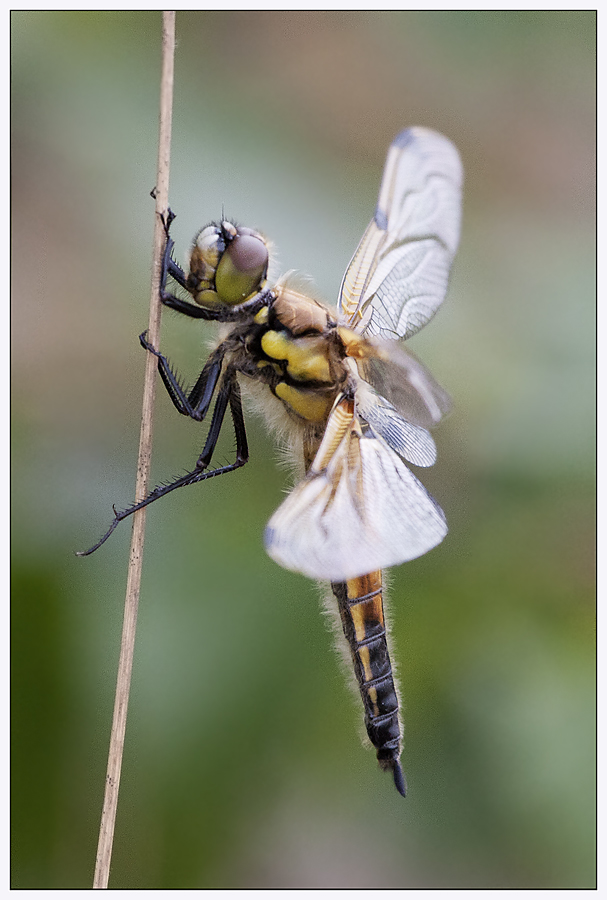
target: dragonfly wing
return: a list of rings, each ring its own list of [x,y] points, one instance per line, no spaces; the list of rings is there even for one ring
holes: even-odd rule
[[[377,350],[377,354],[358,361],[359,372],[363,379],[371,384],[378,394],[385,398],[411,423],[427,428],[435,426],[451,409],[451,401],[448,395],[427,369],[410,351],[406,351],[394,341],[389,341],[373,338],[371,342]]]
[[[287,497],[268,523],[265,538],[267,552],[279,565],[316,579],[340,582],[416,558],[440,543],[447,531],[444,514],[436,502],[388,445],[372,431],[364,435],[356,419],[325,467],[318,471],[312,466],[307,475]]]
[[[462,170],[459,154],[453,144],[443,136],[426,128],[416,127],[402,131],[390,146],[383,175],[376,212],[346,272],[340,289],[339,308],[349,325],[367,336],[379,336],[390,339],[407,338],[420,329],[435,313],[445,296],[450,268],[459,240],[461,202]]]
[[[426,467],[434,465],[437,455],[436,446],[431,434],[426,428],[413,424],[402,416],[385,398],[379,395],[363,382],[356,394],[358,412],[371,427],[374,433],[379,436],[403,459],[417,466]]]

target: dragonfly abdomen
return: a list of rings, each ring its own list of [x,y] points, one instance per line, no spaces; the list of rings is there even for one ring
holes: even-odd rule
[[[365,725],[369,739],[376,749],[381,769],[392,771],[396,787],[402,795],[406,795],[406,783],[399,763],[401,740],[401,732],[399,718],[399,703],[388,648],[383,607],[381,570],[340,583],[332,583],[332,590],[337,599],[344,633],[349,645],[365,713]]]

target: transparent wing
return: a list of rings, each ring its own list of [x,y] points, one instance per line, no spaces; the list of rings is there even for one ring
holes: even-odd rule
[[[410,351],[405,351],[398,343],[374,338],[371,342],[377,351],[377,355],[370,355],[357,361],[357,367],[360,375],[408,421],[416,425],[428,428],[435,426],[451,409],[451,401],[448,395],[427,369]]]
[[[287,497],[269,521],[265,535],[266,550],[275,561],[284,567],[321,580],[342,581],[416,558],[440,543],[447,531],[444,514],[436,502],[384,440],[371,431],[363,435],[356,418],[352,417],[352,423],[336,449],[332,451],[326,465],[317,466],[317,460],[323,456],[323,444],[308,474]]]
[[[426,467],[434,465],[437,453],[434,441],[429,431],[425,428],[411,423],[400,414],[391,403],[363,383],[356,392],[357,412],[372,428],[374,435],[381,437],[401,458],[417,466]]]
[[[401,132],[389,148],[376,211],[347,269],[340,289],[339,308],[350,327],[367,336],[379,336],[390,339],[407,338],[420,329],[435,313],[445,296],[450,268],[459,240],[461,205],[462,168],[458,152],[452,143],[442,135],[426,128],[416,127]]]

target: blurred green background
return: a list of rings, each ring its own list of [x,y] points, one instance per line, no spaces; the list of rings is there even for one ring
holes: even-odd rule
[[[179,13],[171,193],[178,259],[184,260],[194,232],[223,211],[275,240],[282,272],[293,267],[314,277],[317,293],[334,303],[344,269],[373,212],[387,145],[404,125],[422,124],[446,133],[461,150],[466,174],[463,236],[447,301],[435,321],[410,343],[454,398],[454,412],[436,433],[439,463],[422,478],[447,512],[451,534],[434,552],[392,572],[393,653],[401,678],[406,736],[403,759],[411,794],[404,802],[360,742],[361,713],[346,684],[314,583],[276,567],[263,553],[262,530],[288,481],[262,423],[249,414],[251,464],[235,474],[175,494],[150,509],[129,721],[110,888],[373,887],[589,888],[595,884],[594,390],[595,386],[595,17],[593,12]],[[12,405],[12,885],[19,888],[87,888],[92,882],[119,646],[130,528],[126,522],[96,555],[76,559],[109,525],[112,502],[124,507],[133,497],[144,358],[136,337],[147,324],[156,153],[161,13],[16,13],[12,14],[13,220]],[[179,417],[159,390],[153,481],[165,480],[190,467],[202,446],[204,429]],[[162,344],[189,380],[198,373],[212,327],[164,314]],[[234,440],[228,429],[218,459],[230,458]]]

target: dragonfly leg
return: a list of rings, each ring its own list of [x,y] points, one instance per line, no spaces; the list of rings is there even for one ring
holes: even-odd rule
[[[207,310],[202,307],[196,306],[166,291],[161,291],[160,297],[163,304],[169,308],[174,310],[191,318],[212,321],[216,320],[221,316],[217,310]]]
[[[221,345],[208,359],[193,388],[188,392],[184,391],[177,375],[172,369],[168,359],[148,342],[146,336],[147,332],[143,332],[139,337],[142,347],[158,358],[158,369],[168,394],[176,409],[182,414],[190,417],[197,421],[202,421],[207,412],[221,372],[223,356],[225,352]]]
[[[174,248],[174,242],[170,236],[170,227],[176,216],[170,208],[166,217],[161,214],[161,219],[165,233],[166,241],[162,260],[160,290],[161,295],[166,292],[166,283],[169,276],[173,278],[181,287],[186,288],[186,277],[182,268],[177,264],[172,255]]]
[[[234,372],[230,372],[225,377],[216,402],[209,432],[204,448],[193,470],[169,483],[157,486],[146,498],[115,514],[114,520],[107,531],[98,542],[86,551],[76,552],[76,556],[87,556],[99,548],[109,537],[119,523],[132,514],[180,487],[185,486],[230,472],[248,463],[248,448],[239,386]],[[228,405],[229,404],[236,436],[236,458],[233,463],[213,469],[207,469],[218,439]]]
[[[174,246],[174,242],[170,236],[169,229],[175,216],[170,210],[166,221],[163,217],[163,224],[166,236],[166,242],[162,260],[160,288],[160,298],[162,303],[168,307],[189,317],[210,320],[217,318],[216,313],[204,309],[178,297],[167,290],[167,281],[169,277],[173,278],[181,287],[187,290],[187,279],[183,270],[175,261],[172,256]]]

